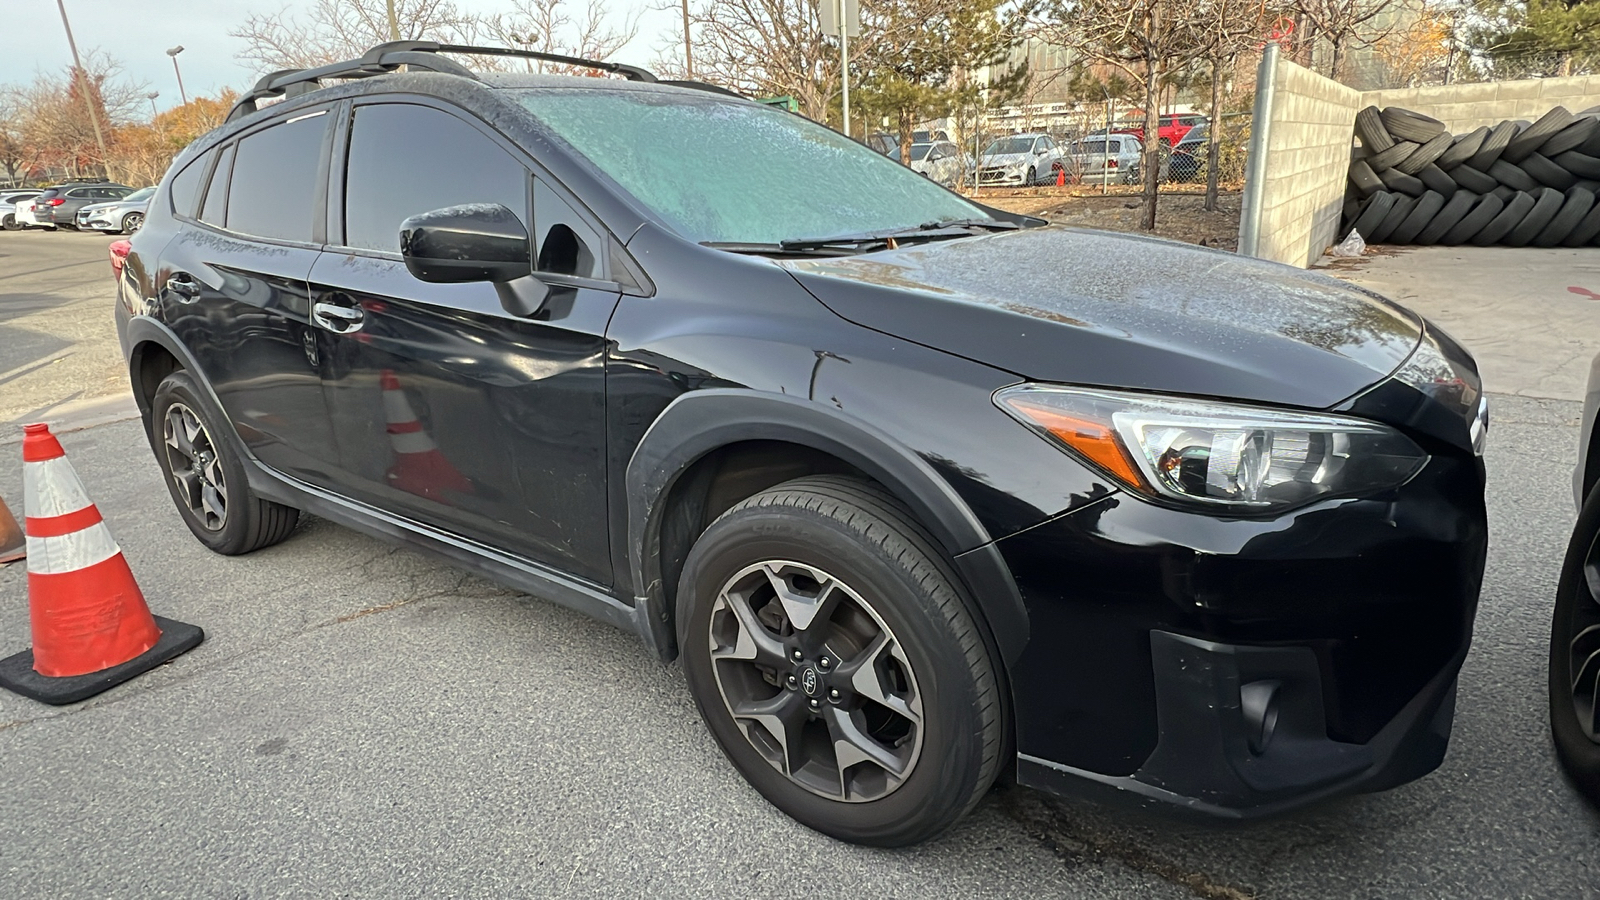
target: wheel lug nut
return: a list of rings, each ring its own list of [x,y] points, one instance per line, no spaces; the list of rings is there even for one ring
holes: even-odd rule
[[[825,671],[831,668],[832,663],[829,657],[823,656],[818,661],[818,667]]]
[[[803,654],[800,649],[796,649],[791,652],[791,657],[794,661],[798,662],[803,659]]]
[[[829,696],[830,701],[837,702],[841,699],[841,695],[838,689],[830,689]]]
[[[817,698],[813,698],[809,700],[809,705],[811,709],[815,710],[820,708],[820,702]]]
[[[788,689],[793,690],[798,689],[798,683],[797,679],[793,674],[786,677],[786,685]]]

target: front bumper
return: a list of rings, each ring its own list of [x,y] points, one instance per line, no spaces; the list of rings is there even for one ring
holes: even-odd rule
[[[1226,519],[1165,508],[1119,493],[997,542],[1029,610],[1031,637],[1011,672],[1020,783],[1060,793],[1104,795],[1144,805],[1172,806],[1229,819],[1270,814],[1334,795],[1386,789],[1424,775],[1442,762],[1453,718],[1455,679],[1468,648],[1487,546],[1482,462],[1468,455],[1436,455],[1410,483],[1382,498],[1331,500],[1269,519]]]

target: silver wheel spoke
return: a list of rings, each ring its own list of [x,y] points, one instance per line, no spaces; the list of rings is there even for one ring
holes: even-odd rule
[[[821,583],[815,595],[807,595],[794,590],[778,569],[769,566],[764,571],[795,631],[807,631],[818,619],[825,623],[838,601],[836,583],[831,579]]]
[[[904,772],[907,764],[895,752],[867,735],[848,711],[835,707],[828,707],[823,714],[833,743],[837,765],[841,775],[850,767],[863,762],[873,763],[898,779]],[[841,793],[846,792],[841,784]]]
[[[736,719],[744,719],[756,722],[769,733],[782,749],[784,758],[781,768],[785,775],[792,775],[801,764],[799,760],[802,734],[808,715],[805,701],[799,693],[783,690],[771,699],[763,701],[745,701],[732,706],[731,711]]]
[[[738,635],[732,648],[719,648],[714,640],[712,647],[712,659],[745,660],[774,669],[787,665],[787,658],[782,643],[770,634],[756,618],[746,598],[725,593],[718,598],[713,608],[713,618],[719,610],[727,609],[733,616],[738,626]]]
[[[880,633],[871,644],[840,670],[840,675],[849,677],[851,686],[858,695],[879,704],[917,724],[921,723],[922,713],[920,698],[914,695],[909,698],[885,691],[878,665],[886,652],[909,670],[909,662],[905,660],[897,643],[885,633]]]
[[[220,521],[225,517],[225,503],[221,494],[211,485],[207,484],[201,488],[201,509],[206,515],[211,516]]]
[[[200,498],[200,478],[191,470],[184,471],[173,471],[172,477],[187,505],[193,508],[198,505]]]

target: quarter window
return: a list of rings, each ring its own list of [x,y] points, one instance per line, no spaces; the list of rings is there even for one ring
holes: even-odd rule
[[[193,217],[203,177],[209,160],[214,153],[209,152],[192,161],[170,180],[168,190],[172,209],[175,214],[185,217]]]
[[[406,218],[441,208],[472,203],[496,203],[511,209],[525,225],[528,221],[528,172],[524,166],[485,134],[458,117],[433,108],[409,104],[376,104],[357,107],[352,126],[345,184],[345,245],[354,247],[398,253],[400,225]]]
[[[331,117],[322,112],[284,122],[247,136],[238,143],[229,187],[225,227],[234,231],[269,238],[306,242],[311,241],[315,191],[324,134]]]

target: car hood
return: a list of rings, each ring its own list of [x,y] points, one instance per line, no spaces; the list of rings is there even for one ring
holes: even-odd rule
[[[1237,399],[1310,408],[1329,408],[1387,376],[1407,359],[1421,340],[1422,320],[1395,304],[1332,278],[1233,254],[1152,238],[1053,226],[918,245],[859,256],[782,262],[808,291],[841,317],[874,330],[968,358],[1036,380]]]
[[[85,205],[79,208],[80,211],[93,211],[109,209],[119,206],[124,205],[124,201],[102,201]]]

